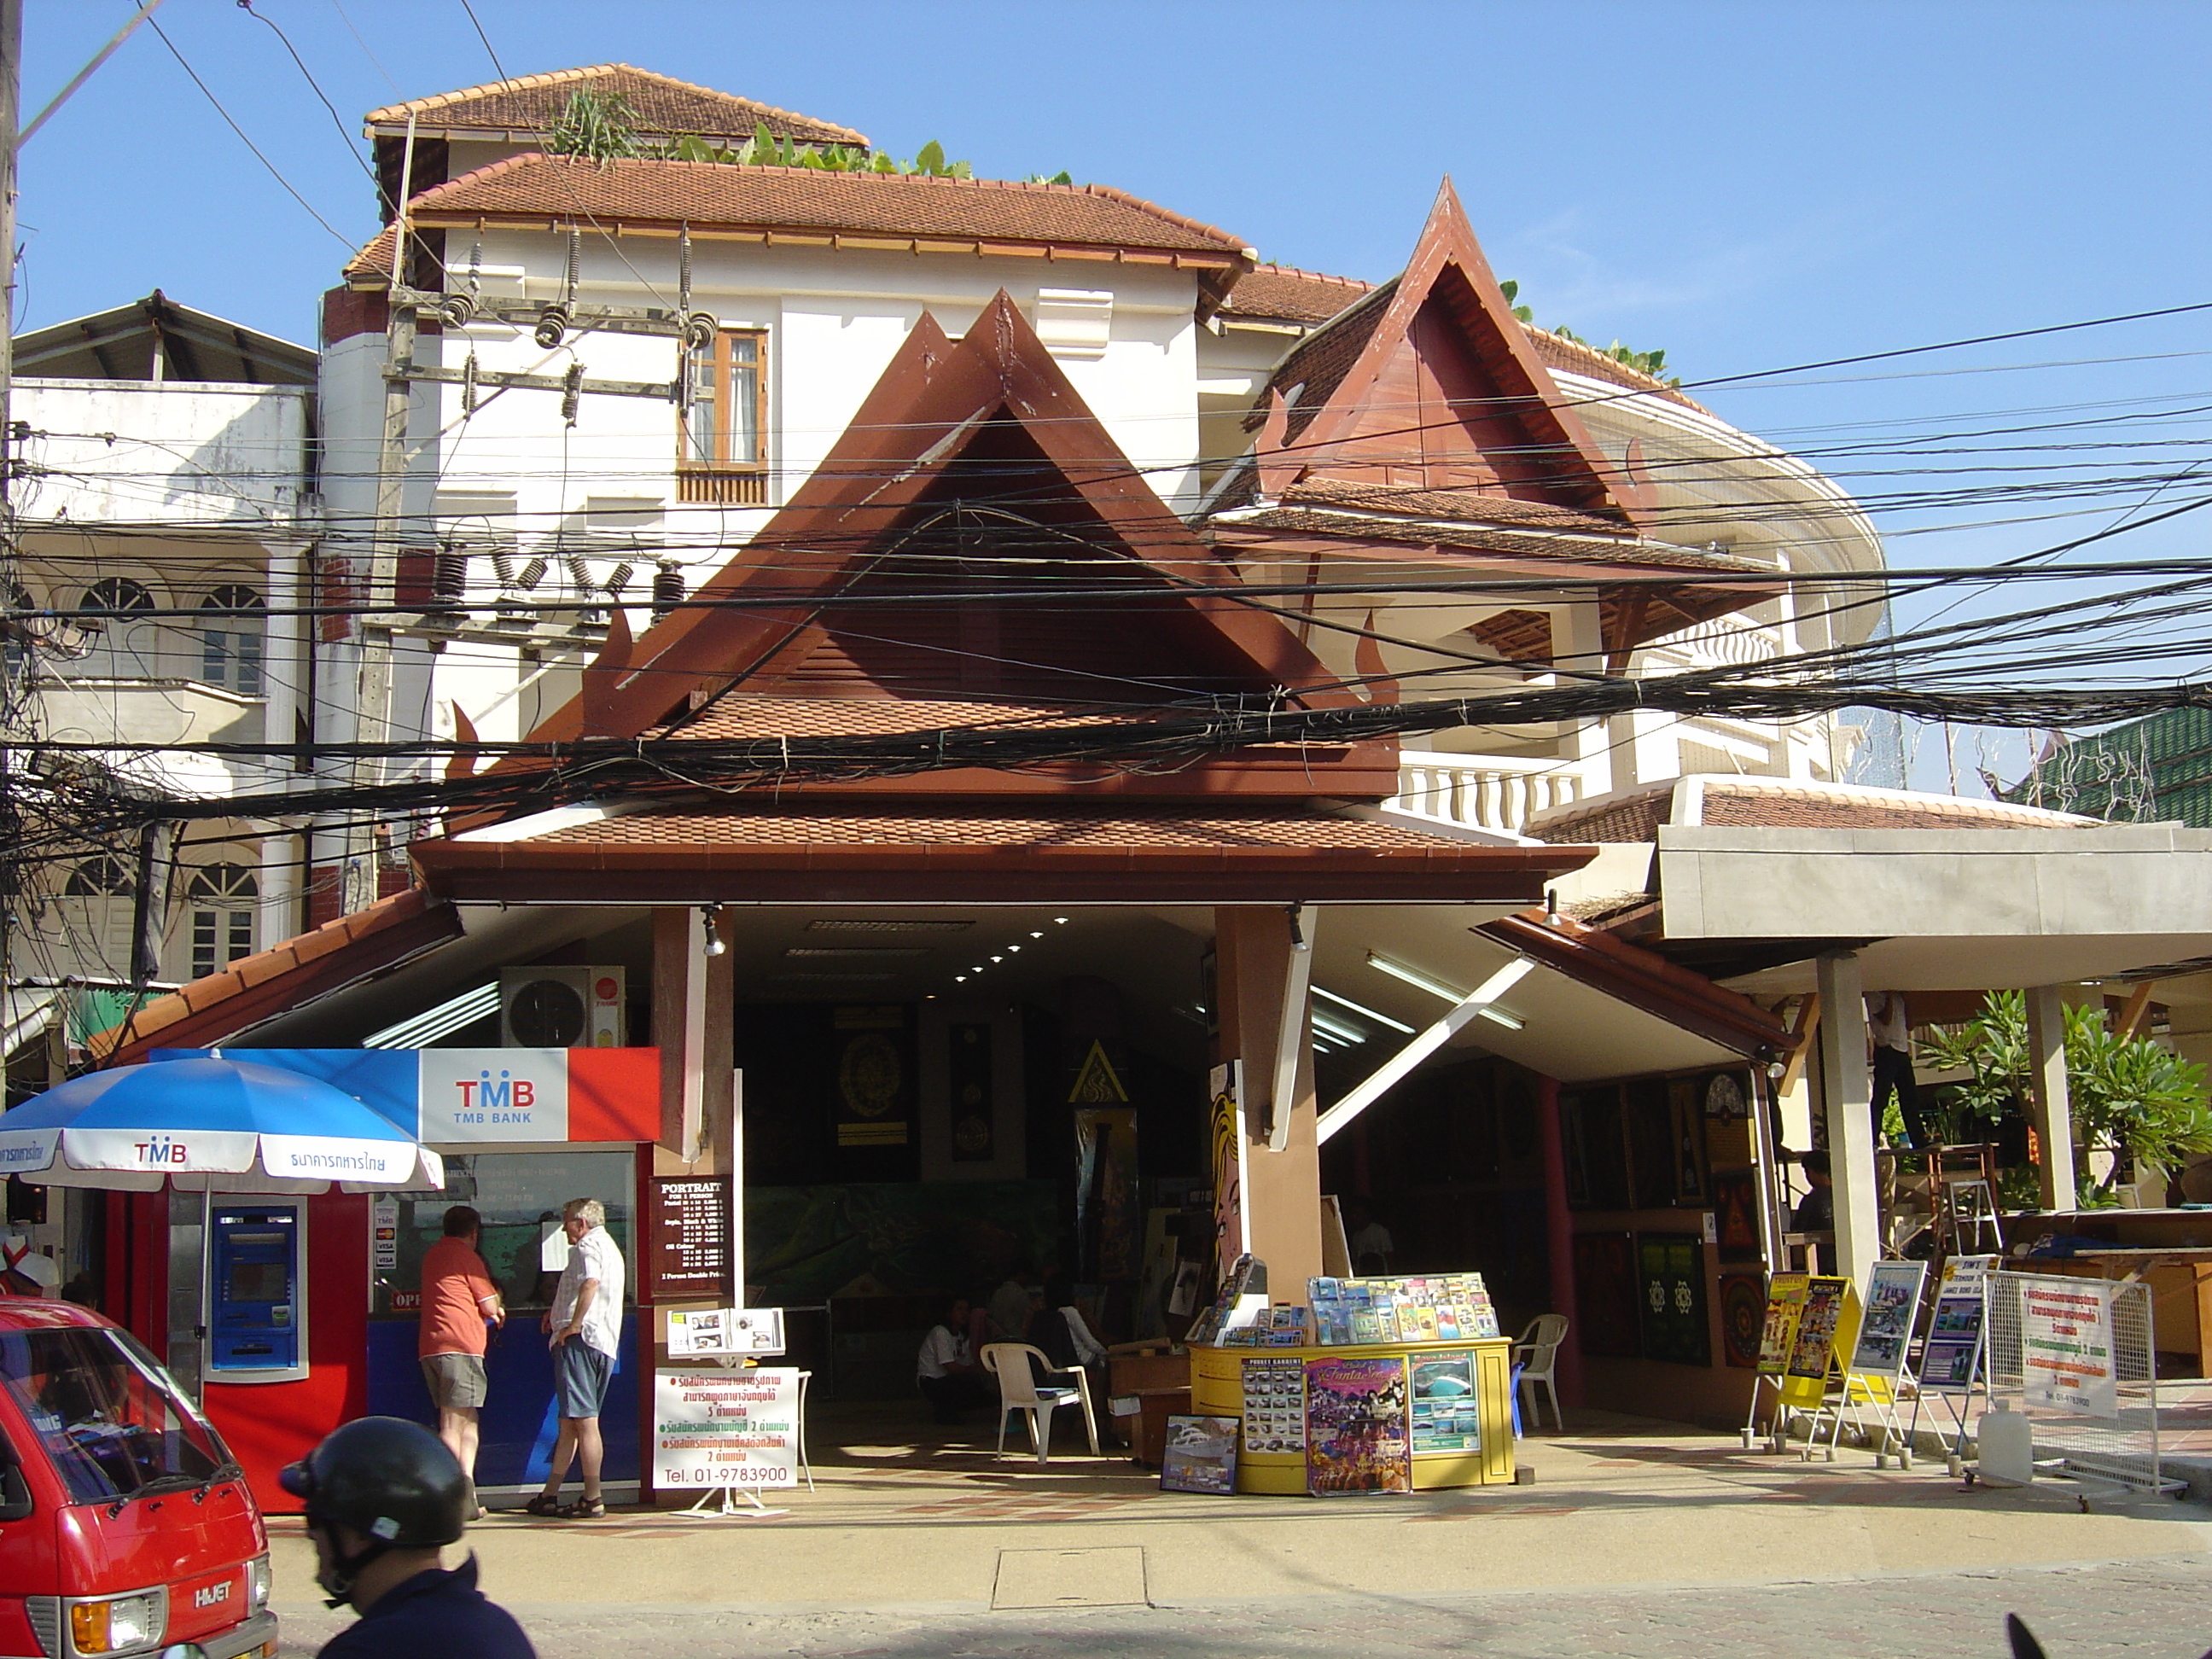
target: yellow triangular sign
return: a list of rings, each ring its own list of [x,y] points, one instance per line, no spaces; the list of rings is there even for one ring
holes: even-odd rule
[[[1094,1040],[1076,1078],[1067,1099],[1071,1104],[1127,1103],[1128,1097],[1113,1066],[1105,1055],[1099,1040]]]

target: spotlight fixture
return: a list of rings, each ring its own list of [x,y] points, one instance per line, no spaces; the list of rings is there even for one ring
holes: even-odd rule
[[[726,953],[727,944],[721,935],[719,924],[721,906],[717,903],[708,903],[700,908],[706,934],[702,954],[709,957],[718,957]]]
[[[964,983],[967,975],[956,975],[953,982],[957,984]]]
[[[1370,967],[1441,999],[1455,1004],[1465,1000],[1468,993],[1453,987],[1419,969],[1370,951],[1366,953],[1365,961]]]
[[[1310,987],[1311,994],[1388,1028],[1409,1036],[1413,1034],[1414,1027],[1316,985]]]
[[[1064,916],[1059,916],[1053,919],[1056,925],[1064,925],[1070,920]]]
[[[1044,935],[1042,930],[1032,930],[1030,935],[1032,939],[1042,939]]]

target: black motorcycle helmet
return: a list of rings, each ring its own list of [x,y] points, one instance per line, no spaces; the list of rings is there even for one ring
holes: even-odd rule
[[[379,1415],[349,1422],[331,1433],[304,1459],[282,1469],[278,1481],[283,1490],[303,1501],[308,1524],[341,1524],[370,1541],[351,1556],[338,1556],[324,1587],[342,1602],[362,1569],[389,1550],[434,1547],[456,1541],[463,1535],[469,1503],[468,1479],[453,1453],[430,1431],[414,1422]]]

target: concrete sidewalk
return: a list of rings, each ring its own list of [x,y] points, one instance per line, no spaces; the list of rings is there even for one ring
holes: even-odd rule
[[[1735,1438],[1591,1413],[1561,1434],[1524,1441],[1522,1459],[1539,1474],[1534,1486],[1367,1498],[1212,1498],[1158,1492],[1156,1476],[1115,1458],[1056,1458],[1047,1467],[913,1424],[823,1456],[816,1491],[779,1498],[789,1514],[768,1520],[690,1520],[667,1511],[616,1511],[600,1522],[559,1522],[501,1514],[470,1531],[488,1593],[528,1615],[573,1618],[677,1607],[761,1614],[958,1615],[1115,1607],[1200,1608],[1318,1597],[1443,1598],[1733,1586],[2169,1559],[2189,1571],[2211,1559],[2212,1509],[2094,1487],[2087,1514],[2073,1483],[2040,1483],[2025,1490],[1966,1489],[1938,1464],[1881,1471],[1848,1445],[1835,1464],[1741,1450]],[[311,1553],[295,1521],[276,1521],[276,1600],[298,1644],[337,1627],[313,1590]],[[837,1432],[826,1413],[816,1438]]]

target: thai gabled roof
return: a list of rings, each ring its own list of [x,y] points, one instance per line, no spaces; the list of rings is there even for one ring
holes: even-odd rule
[[[695,136],[723,139],[750,137],[757,128],[803,143],[868,147],[866,136],[849,128],[623,64],[608,64],[529,76],[456,90],[380,108],[364,118],[369,136],[404,136],[413,116],[417,137],[535,139],[576,90],[618,94],[625,100],[637,131],[657,137]]]

